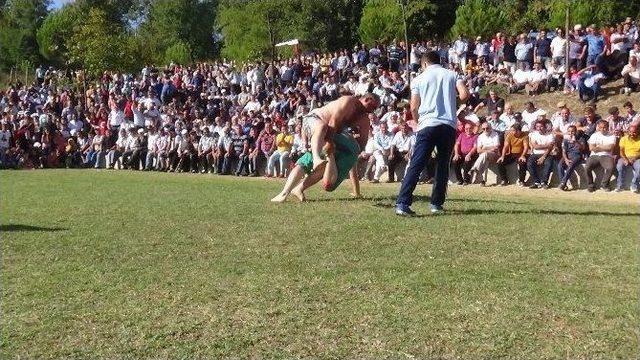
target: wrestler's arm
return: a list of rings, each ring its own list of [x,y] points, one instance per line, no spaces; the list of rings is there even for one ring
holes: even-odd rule
[[[365,149],[368,140],[368,136],[370,129],[370,122],[367,114],[362,114],[355,123],[358,128],[358,132],[359,136],[356,139],[359,145],[361,150]]]

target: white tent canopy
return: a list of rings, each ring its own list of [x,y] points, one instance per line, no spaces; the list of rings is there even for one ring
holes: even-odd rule
[[[276,47],[287,46],[292,46],[300,44],[298,39],[294,39],[292,40],[291,40],[279,43],[275,45]]]

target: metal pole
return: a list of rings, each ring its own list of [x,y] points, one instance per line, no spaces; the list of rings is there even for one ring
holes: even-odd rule
[[[408,38],[408,32],[406,14],[406,0],[401,0],[402,15],[403,19],[404,31],[406,51],[405,68],[406,77],[408,86],[410,88],[411,81],[410,74],[410,53],[411,49]]]
[[[568,0],[566,5],[565,34],[566,43],[565,48],[565,81],[569,82],[570,78],[570,71],[569,67],[570,57],[569,58],[570,48],[569,28],[570,18],[570,0]]]

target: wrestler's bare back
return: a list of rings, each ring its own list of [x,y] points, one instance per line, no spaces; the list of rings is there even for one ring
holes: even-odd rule
[[[343,96],[338,99],[329,103],[322,107],[312,111],[321,118],[333,132],[340,132],[347,127],[358,127],[360,131],[360,136],[366,140],[368,135],[368,131],[362,134],[362,131],[368,130],[369,122],[368,115],[366,110],[358,97],[352,96]]]

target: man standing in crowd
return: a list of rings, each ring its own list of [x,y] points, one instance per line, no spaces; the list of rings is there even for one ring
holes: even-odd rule
[[[403,216],[412,216],[416,213],[410,208],[413,202],[413,193],[417,184],[419,177],[434,149],[437,151],[437,170],[431,198],[431,213],[439,213],[443,211],[449,175],[450,156],[454,146],[456,134],[456,91],[461,101],[465,102],[470,96],[469,92],[463,81],[459,80],[455,72],[445,69],[440,64],[440,55],[434,51],[428,51],[423,58],[425,68],[423,73],[416,77],[411,85],[411,109],[412,117],[418,120],[418,130],[413,155],[396,202],[396,214]]]

